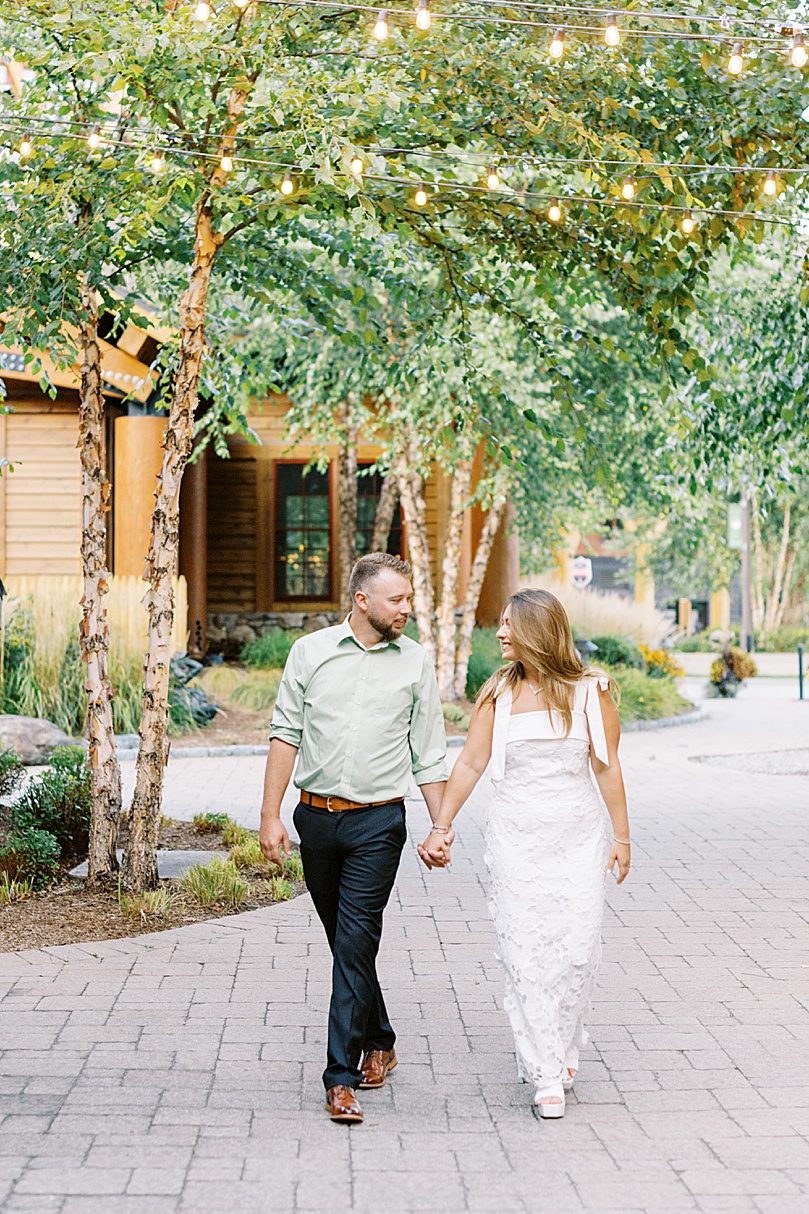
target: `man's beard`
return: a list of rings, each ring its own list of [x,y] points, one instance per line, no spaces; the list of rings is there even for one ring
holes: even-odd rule
[[[381,639],[388,642],[398,640],[403,631],[403,626],[398,628],[392,624],[388,623],[376,616],[369,610],[366,617],[368,622],[379,635]]]

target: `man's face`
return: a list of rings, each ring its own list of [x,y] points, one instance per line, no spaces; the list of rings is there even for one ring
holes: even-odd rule
[[[412,586],[408,579],[391,569],[382,569],[366,586],[364,591],[357,591],[357,601],[361,611],[364,607],[366,619],[383,640],[389,641],[396,640],[401,636],[410,614],[412,593]]]

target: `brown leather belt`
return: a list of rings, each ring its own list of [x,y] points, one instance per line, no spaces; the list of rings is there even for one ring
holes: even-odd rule
[[[371,802],[358,802],[334,796],[324,796],[301,790],[300,799],[303,804],[315,808],[326,809],[332,813],[343,812],[349,810],[370,808],[388,804],[402,798],[387,798],[383,800]]]

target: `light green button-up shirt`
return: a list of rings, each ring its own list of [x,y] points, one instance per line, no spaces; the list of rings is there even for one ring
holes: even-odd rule
[[[294,782],[297,787],[324,796],[333,795],[361,802],[401,799],[407,794],[411,775],[418,785],[447,780],[445,728],[432,660],[422,646],[403,635],[397,641],[381,642],[367,649],[357,640],[347,620],[342,624],[317,631],[297,640],[290,651],[274,709],[270,734],[300,749]]]

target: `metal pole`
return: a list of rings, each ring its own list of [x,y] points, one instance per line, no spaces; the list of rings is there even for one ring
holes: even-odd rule
[[[798,667],[799,689],[799,698],[802,702],[804,699],[804,672],[803,668],[804,646],[803,644],[798,644],[797,648],[798,652]]]
[[[740,640],[742,649],[749,653],[753,650],[752,617],[751,554],[750,549],[751,528],[750,505],[747,493],[743,490],[741,496],[742,518],[741,575],[742,609],[741,632]]]

